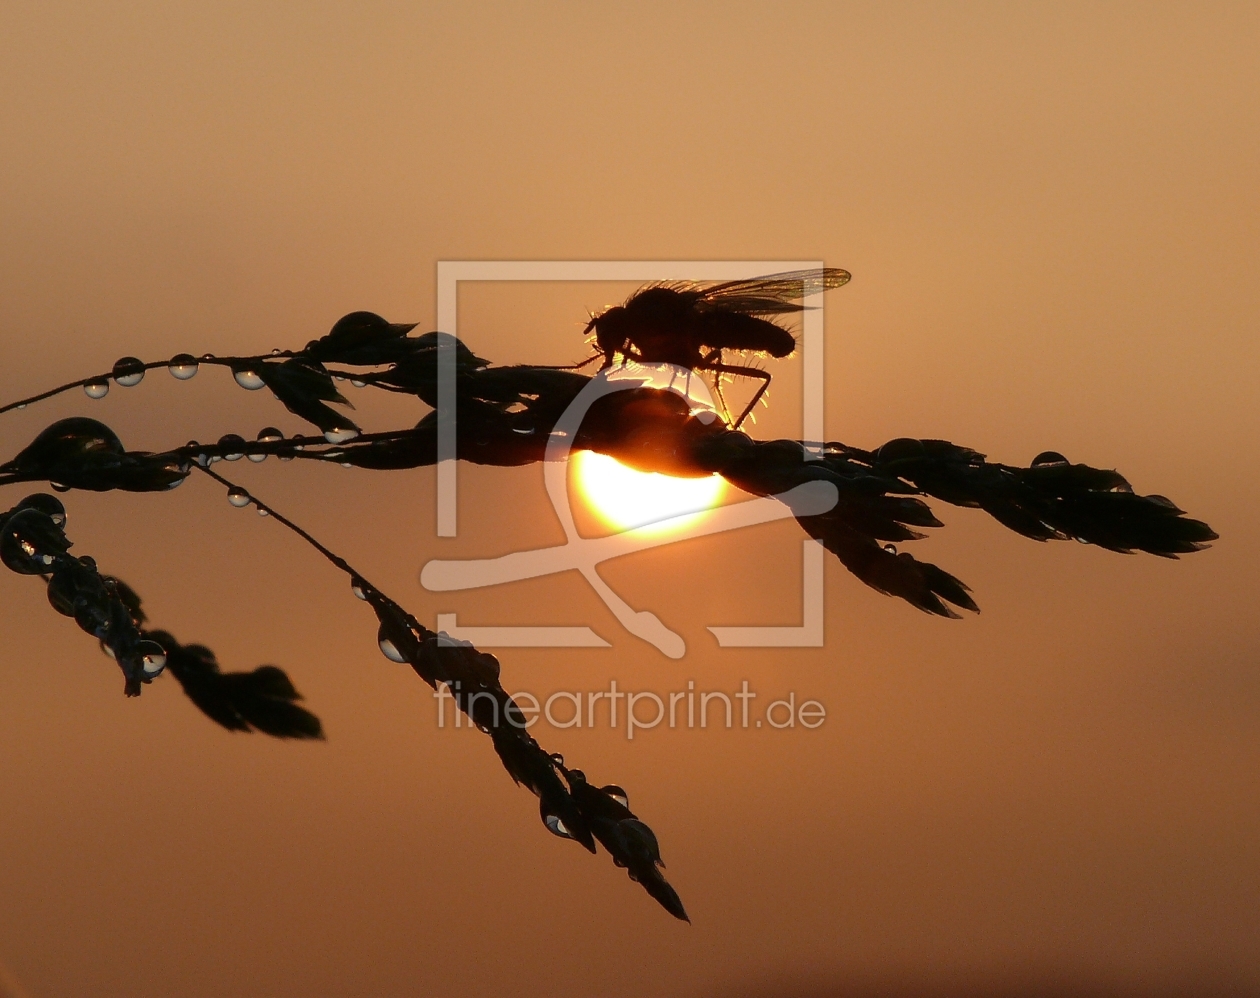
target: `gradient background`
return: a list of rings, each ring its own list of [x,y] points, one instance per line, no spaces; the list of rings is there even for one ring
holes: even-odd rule
[[[472,594],[427,595],[415,579],[428,557],[500,553],[562,538],[537,469],[460,468],[460,538],[434,538],[433,469],[387,474],[269,463],[226,469],[346,556],[423,619],[456,610],[465,624],[589,623],[615,643],[606,651],[502,651],[508,689],[738,689],[822,699],[830,715],[820,731],[535,731],[597,780],[621,782],[656,833],[694,926],[668,918],[622,872],[543,831],[532,796],[512,785],[482,738],[437,727],[428,688],[375,650],[375,621],[338,575],[276,524],[229,507],[216,485],[196,478],[171,495],[68,495],[70,538],[143,594],[155,625],[212,645],[227,669],[280,663],[326,722],[327,744],[286,744],[217,730],[166,680],[125,701],[117,669],[24,578],[1,577],[0,956],[34,996],[539,994],[695,996],[909,992],[1260,993],[1260,625],[1256,624],[1258,416],[1260,12],[1255,5],[666,4],[627,7],[235,4],[6,5],[0,15],[0,399],[105,370],[122,354],[243,353],[303,344],[353,308],[432,326],[437,259],[822,259],[855,275],[827,300],[828,436],[868,447],[898,435],[942,436],[1015,464],[1047,448],[1126,474],[1139,491],[1165,493],[1223,535],[1213,550],[1175,562],[1021,539],[975,511],[939,509],[948,526],[913,549],[971,584],[983,614],[941,621],[871,591],[829,562],[825,649],[719,652],[705,624],[798,622],[801,533],[790,523],[654,550],[605,568],[617,591],[685,633],[691,653],[676,663],[623,633],[580,578],[565,576]],[[4,459],[57,417],[89,413],[145,450],[299,423],[265,393],[240,392],[220,370],[181,385],[161,372],[98,403],[76,393],[2,418]],[[461,333],[476,352],[502,363],[577,361],[585,317],[630,289],[577,284],[470,287],[461,298]],[[799,370],[782,361],[757,436],[799,434]],[[363,425],[378,430],[420,418],[420,403],[357,394]]]

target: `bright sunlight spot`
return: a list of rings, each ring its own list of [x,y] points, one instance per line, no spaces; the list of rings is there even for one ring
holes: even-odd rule
[[[681,514],[693,514],[673,528],[695,522],[717,503],[725,487],[725,480],[717,474],[699,478],[681,478],[635,470],[608,456],[588,451],[576,451],[570,457],[576,483],[584,501],[601,520],[618,530],[644,526]]]

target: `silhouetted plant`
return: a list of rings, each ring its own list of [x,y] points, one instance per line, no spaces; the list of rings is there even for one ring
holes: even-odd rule
[[[242,358],[182,355],[151,364],[124,357],[109,371],[0,408],[4,412],[77,387],[99,399],[115,384],[133,388],[150,369],[164,367],[184,381],[204,366],[226,366],[243,389],[268,389],[286,408],[322,432],[289,438],[268,426],[252,440],[233,434],[156,453],[129,451],[107,425],[84,416],[58,420],[0,468],[0,484],[46,481],[55,489],[158,491],[175,488],[196,469],[223,485],[233,506],[253,506],[297,533],[350,578],[352,589],[377,615],[379,648],[392,660],[410,665],[428,686],[447,685],[458,706],[491,741],[508,775],[537,795],[546,828],[595,852],[597,842],[672,915],[687,919],[682,903],[663,876],[657,839],[629,808],[625,791],[613,784],[598,788],[527,734],[524,714],[502,688],[496,657],[429,629],[299,526],[212,468],[219,461],[297,459],[379,470],[414,468],[438,461],[438,352],[454,351],[457,458],[487,465],[511,466],[543,461],[551,430],[590,379],[573,369],[527,366],[495,367],[446,333],[411,334],[414,324],[392,324],[372,313],[356,311],[303,349]],[[840,498],[829,512],[796,519],[864,583],[935,615],[958,617],[953,607],[978,611],[965,583],[894,546],[926,536],[917,529],[942,526],[922,497],[984,510],[1007,527],[1038,541],[1075,539],[1119,552],[1143,551],[1169,558],[1199,550],[1218,535],[1160,495],[1138,496],[1120,474],[1070,462],[1060,454],[1045,451],[1026,468],[990,463],[978,452],[940,440],[897,439],[869,451],[830,441],[811,456],[799,440],[756,441],[672,392],[643,386],[601,397],[591,406],[571,446],[605,453],[637,469],[684,475],[720,474],[744,492],[770,497],[815,480],[834,484]],[[209,647],[180,643],[170,632],[149,629],[138,595],[119,579],[99,573],[92,558],[69,555],[65,509],[55,496],[37,492],[0,516],[0,557],[11,570],[44,579],[52,606],[95,637],[120,666],[129,697],[168,669],[200,711],[230,731],[259,731],[280,738],[323,738],[322,728],[283,671],[267,664],[250,672],[222,672]],[[333,378],[418,397],[433,409],[412,428],[367,434],[332,404],[348,405]]]

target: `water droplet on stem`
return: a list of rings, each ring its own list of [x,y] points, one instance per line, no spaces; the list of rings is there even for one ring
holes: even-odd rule
[[[199,369],[199,364],[196,358],[186,352],[173,356],[168,365],[168,372],[178,380],[189,380],[197,374]]]
[[[118,360],[113,366],[112,375],[116,383],[124,387],[131,387],[139,384],[145,376],[145,369],[142,361],[134,357],[125,357]]]
[[[245,443],[244,439],[236,434],[226,434],[220,438],[218,445],[224,452],[222,456],[224,460],[231,462],[238,460],[243,456]]]

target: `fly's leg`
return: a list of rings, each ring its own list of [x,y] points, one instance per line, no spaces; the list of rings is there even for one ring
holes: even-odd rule
[[[702,358],[697,365],[697,369],[706,369],[714,371],[715,375],[714,382],[715,393],[721,406],[725,421],[730,424],[731,414],[722,390],[721,372],[724,368],[721,362],[722,358],[722,348],[715,348]]]
[[[733,425],[733,429],[738,430],[768,388],[772,378],[768,372],[757,368],[719,363],[712,363],[709,369],[722,373],[759,379],[763,382],[738,419]]]
[[[580,370],[605,357],[601,351],[596,353],[579,363],[571,365],[555,365],[547,366],[548,369],[555,370],[563,370],[576,371]],[[606,362],[604,367],[609,366]]]

